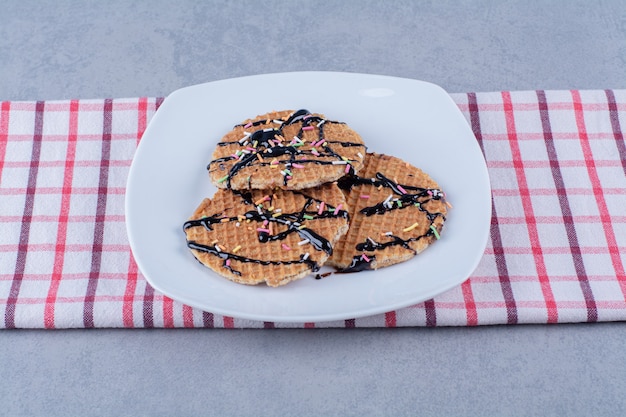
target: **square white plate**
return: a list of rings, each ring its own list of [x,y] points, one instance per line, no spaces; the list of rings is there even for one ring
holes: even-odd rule
[[[472,131],[456,105],[442,88],[428,82],[375,75],[328,72],[296,72],[252,76],[206,83],[177,90],[167,97],[150,122],[137,149],[129,174],[126,197],[126,220],[130,245],[141,272],[156,290],[185,304],[218,314],[248,319],[281,322],[317,322],[355,318],[394,310],[424,301],[462,283],[475,269],[486,247],[491,217],[491,189],[485,161]],[[440,240],[410,261],[379,270],[350,274],[335,274],[320,280],[308,277],[279,288],[240,285],[226,280],[198,263],[187,248],[182,226],[203,198],[215,193],[206,169],[216,143],[236,124],[247,118],[270,111],[302,108],[321,113],[332,119],[344,121],[361,134],[370,151],[397,156],[422,169],[437,181],[454,207],[449,212]]]

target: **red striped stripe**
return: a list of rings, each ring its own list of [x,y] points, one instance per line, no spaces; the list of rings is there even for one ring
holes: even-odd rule
[[[130,250],[128,250],[129,254],[129,262],[126,283],[126,287],[124,293],[124,299],[122,309],[123,327],[130,328],[134,327],[134,312],[135,294],[137,283],[138,273],[138,267]]]
[[[393,311],[385,313],[385,327],[396,327],[397,323],[396,320],[397,320],[395,311]]]
[[[579,91],[575,90],[570,92],[574,103],[574,108],[576,123],[580,137],[580,141],[587,166],[587,170],[591,183],[599,213],[605,237],[608,245],[611,261],[624,298],[626,299],[626,276],[619,249],[616,239],[612,223],[611,215],[608,209],[600,181],[593,158],[593,153],[588,139],[584,117],[583,108]]]
[[[524,165],[528,168],[549,168],[551,163],[549,160],[526,160]],[[561,167],[568,167],[573,168],[582,167],[586,167],[585,162],[580,160],[573,160],[559,159],[559,163]],[[502,161],[487,161],[487,168],[513,168],[513,162],[504,160]],[[621,161],[613,160],[600,160],[595,162],[597,167],[620,167],[623,165]]]
[[[69,130],[62,189],[61,196],[61,204],[60,213],[57,220],[58,225],[53,268],[49,290],[44,309],[44,326],[47,328],[55,328],[55,306],[59,285],[63,276],[63,269],[66,251],[67,228],[68,226],[74,167],[76,153],[77,131],[79,108],[79,102],[76,100],[71,100],[69,107]]]
[[[163,324],[165,328],[174,328],[173,305],[173,300],[168,297],[163,297],[162,305],[163,311]]]
[[[567,195],[582,195],[584,196],[593,195],[593,190],[586,188],[579,188],[573,187],[567,189]],[[519,190],[515,190],[509,189],[510,190],[494,188],[491,194],[498,196],[519,196]],[[533,195],[540,196],[551,196],[555,193],[563,192],[562,190],[558,190],[543,188],[535,188],[533,191]],[[626,195],[626,189],[620,188],[606,188],[603,190],[605,195]]]
[[[194,313],[193,308],[187,305],[183,305],[182,308],[183,322],[183,326],[187,328],[191,328],[194,327]]]
[[[147,127],[147,121],[148,101],[146,97],[139,98],[137,109],[138,113],[138,119],[137,140],[137,144],[138,144],[143,134]]]
[[[9,122],[11,106],[11,102],[5,101],[0,104],[0,185],[2,182],[2,176],[4,167],[7,162],[5,159],[8,140],[9,134]]]
[[[223,320],[224,328],[230,328],[230,329],[234,328],[234,318],[229,316],[223,316]]]
[[[466,313],[467,326],[474,326],[478,325],[478,314],[475,300],[474,299],[471,281],[467,280],[461,285],[461,289],[463,296]]]
[[[83,313],[83,323],[86,328],[94,328],[94,316],[93,310],[95,297],[101,265],[103,249],[105,217],[106,211],[108,188],[109,164],[111,149],[112,113],[112,108],[113,104],[111,99],[105,99],[103,109],[103,124],[102,147],[100,159],[101,161],[98,184],[98,189],[95,218],[91,265],[85,298],[85,303]]]
[[[564,255],[571,254],[571,246],[558,246],[554,247],[547,247],[542,249],[543,254],[548,255]],[[608,247],[594,246],[581,246],[577,249],[584,254],[605,254],[610,253],[610,249]],[[514,255],[527,255],[533,253],[533,249],[528,247],[523,247],[514,247],[506,248],[507,254]],[[485,252],[487,254],[491,254],[496,253],[494,249],[487,248]],[[621,251],[626,250],[626,247],[617,247]]]
[[[494,112],[496,113],[502,110],[499,103],[480,103],[477,109],[478,110],[485,113]],[[570,111],[574,108],[570,101],[553,101],[550,105],[551,108],[555,110],[566,110]],[[521,102],[516,104],[516,109],[523,111],[537,111],[538,107],[536,102]],[[582,103],[585,111],[603,111],[607,109],[603,103]],[[617,108],[621,110],[626,110],[626,104],[622,103],[618,103]],[[458,105],[461,110],[465,110],[466,106],[462,104]]]
[[[490,238],[495,257],[495,262],[501,291],[504,298],[507,311],[507,324],[516,324],[518,321],[518,316],[516,303],[512,289],[508,269],[507,263],[502,242],[498,216],[495,202],[492,197],[492,219],[490,225]],[[484,138],[483,138],[478,107],[477,98],[475,93],[468,93],[468,100],[472,130],[483,153],[486,157],[485,151]]]
[[[533,255],[540,285],[545,302],[547,313],[547,323],[558,323],[558,312],[554,297],[547,272],[544,259],[536,221],[524,170],[524,164],[518,142],[515,121],[514,111],[510,93],[505,90],[502,94],[506,126],[517,180],[520,191],[521,201],[526,220],[529,239],[533,251]]]
[[[129,249],[129,261],[127,282],[125,290],[123,309],[122,314],[124,327],[134,327],[133,307],[138,276],[138,267],[131,251]],[[146,128],[147,118],[147,98],[140,98],[137,107],[138,114],[137,137],[136,141],[137,145]]]

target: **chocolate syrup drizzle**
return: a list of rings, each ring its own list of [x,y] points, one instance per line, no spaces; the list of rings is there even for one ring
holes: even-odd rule
[[[308,239],[310,244],[317,250],[324,251],[330,256],[333,250],[331,243],[313,230],[307,227],[302,227],[306,215],[313,218],[308,220],[331,218],[343,218],[348,219],[348,212],[344,210],[338,210],[334,207],[325,203],[327,208],[320,214],[315,210],[308,209],[314,202],[321,203],[321,201],[298,191],[292,191],[305,197],[306,201],[301,210],[294,213],[281,213],[277,215],[266,210],[260,205],[255,206],[250,193],[246,192],[232,191],[241,196],[244,203],[255,207],[255,209],[247,211],[241,216],[224,217],[220,213],[198,219],[189,220],[183,224],[183,231],[193,227],[202,227],[212,232],[214,223],[237,222],[244,218],[258,223],[271,222],[287,226],[287,230],[271,235],[266,232],[258,232],[259,241],[265,243],[285,239],[290,233],[296,233],[303,239]],[[192,249],[212,254],[224,260],[223,266],[235,274],[242,275],[239,271],[233,269],[227,260],[231,259],[242,262],[251,262],[263,265],[271,265],[303,263],[308,265],[313,272],[318,271],[320,267],[316,262],[302,255],[299,260],[285,261],[262,260],[249,258],[220,250],[217,245],[206,245],[193,241],[187,241],[187,246]]]
[[[349,191],[354,185],[371,185],[375,187],[383,186],[390,189],[397,197],[364,208],[359,211],[366,216],[383,215],[391,211],[405,209],[409,207],[416,207],[425,214],[430,223],[426,233],[422,235],[404,239],[392,234],[387,235],[391,240],[384,242],[379,242],[369,237],[364,241],[355,245],[355,249],[360,252],[372,252],[398,245],[416,254],[415,250],[410,247],[409,243],[434,235],[433,226],[436,218],[441,217],[445,222],[445,214],[438,212],[431,212],[425,207],[429,201],[444,199],[443,191],[436,189],[419,187],[395,183],[378,171],[373,178],[364,178],[357,175],[351,175],[343,177],[338,181],[338,185],[341,189]],[[375,256],[371,255],[365,257],[361,255],[354,256],[350,265],[338,272],[357,272],[370,269]]]
[[[333,121],[311,114],[307,109],[301,109],[291,114],[286,120],[278,119],[268,119],[260,120],[247,124],[238,124],[233,127],[254,127],[266,124],[275,120],[281,122],[280,127],[260,129],[255,131],[247,138],[245,147],[240,141],[220,141],[217,146],[224,146],[238,144],[245,148],[256,142],[255,151],[245,155],[229,169],[226,180],[227,188],[231,188],[231,179],[239,173],[242,169],[251,165],[256,161],[256,165],[263,166],[270,165],[270,162],[259,161],[257,154],[264,158],[269,158],[289,155],[289,159],[279,161],[286,169],[290,169],[293,163],[302,164],[333,165],[333,160],[320,160],[319,157],[331,157],[338,161],[344,161],[343,157],[332,149],[331,145],[340,145],[344,147],[366,147],[361,143],[336,141],[325,137],[324,128],[325,124],[346,124],[338,121]],[[324,140],[326,144],[317,150],[319,156],[313,154],[312,150],[305,150],[291,143],[284,146],[277,137],[282,136],[284,127],[301,121],[301,126],[295,137],[301,140],[305,127],[318,127],[318,138],[316,142]],[[214,159],[207,166],[208,170],[212,169],[212,165],[219,164],[220,169],[225,169],[224,162],[233,160],[233,155]],[[290,175],[283,175],[283,185],[287,186]],[[355,173],[350,160],[346,161],[350,166],[348,174]],[[296,159],[296,157],[306,155],[305,159]],[[274,144],[274,140],[278,140],[278,145]],[[316,125],[312,125],[315,121]]]

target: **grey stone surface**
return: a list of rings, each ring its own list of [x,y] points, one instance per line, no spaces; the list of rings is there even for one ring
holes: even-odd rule
[[[303,70],[327,70],[375,73],[421,79],[439,84],[450,92],[538,89],[613,88],[624,87],[626,62],[626,9],[622,1],[450,1],[355,1],[327,0],[318,2],[296,1],[144,1],[136,2],[118,1],[77,3],[72,1],[43,2],[30,0],[4,2],[0,16],[0,98],[5,99],[55,99],[97,97],[161,96],[186,85],[251,74]]]
[[[625,323],[543,326],[501,326],[474,328],[323,330],[190,330],[5,331],[0,333],[0,415],[23,416],[79,415],[84,416],[211,416],[333,416],[617,416],[626,414],[626,384]],[[451,92],[538,89],[569,89],[626,88],[626,8],[623,1],[330,1],[141,1],[137,2],[7,1],[0,8],[0,100],[161,96],[186,85],[250,74],[302,70],[327,70],[375,73],[421,79],[437,83]]]

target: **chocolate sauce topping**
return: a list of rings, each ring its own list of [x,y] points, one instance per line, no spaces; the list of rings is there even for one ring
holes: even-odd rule
[[[346,124],[342,122],[327,120],[319,116],[313,115],[307,110],[302,109],[293,113],[276,128],[268,128],[256,130],[247,138],[245,147],[240,141],[228,142],[219,142],[217,146],[225,146],[233,144],[238,144],[245,148],[249,148],[254,144],[254,151],[247,149],[250,153],[238,157],[239,161],[230,167],[226,181],[227,188],[231,188],[231,179],[238,174],[244,168],[254,164],[262,166],[270,165],[270,163],[259,161],[258,154],[263,158],[268,158],[289,155],[289,159],[279,161],[281,168],[290,169],[293,163],[302,164],[332,165],[334,160],[320,160],[319,157],[331,157],[337,161],[343,161],[343,157],[332,149],[332,145],[338,144],[342,147],[365,147],[364,143],[335,141],[325,137],[324,128],[325,124]],[[318,130],[318,138],[317,142],[325,140],[327,144],[316,151],[317,155],[311,150],[304,150],[294,144],[284,145],[274,138],[281,136],[284,128],[300,121],[302,125],[295,138],[302,139],[303,129],[314,125],[310,124],[316,121]],[[226,156],[212,160],[206,167],[211,170],[214,164],[219,164],[220,169],[225,169],[224,162],[233,160],[234,156]],[[259,120],[252,123],[250,127],[265,125],[272,120]],[[287,186],[290,175],[283,175],[283,183]],[[350,164],[349,173],[354,173],[354,170]],[[243,124],[239,124],[234,127],[249,126]],[[306,157],[298,160],[297,156]]]
[[[405,209],[409,207],[416,207],[425,214],[430,223],[429,227],[426,232],[422,235],[404,239],[392,234],[386,234],[390,240],[383,242],[379,242],[369,237],[364,241],[355,245],[356,251],[369,253],[381,250],[393,246],[400,246],[415,253],[417,252],[410,247],[409,243],[431,236],[438,236],[439,230],[434,226],[434,222],[437,217],[442,217],[445,221],[445,214],[438,212],[432,212],[427,209],[428,201],[440,200],[444,198],[444,194],[439,189],[435,189],[399,184],[391,180],[378,171],[373,178],[366,178],[355,175],[345,176],[338,181],[338,186],[342,189],[348,191],[358,185],[370,185],[374,187],[383,187],[388,188],[395,194],[395,198],[391,198],[360,210],[365,216],[384,215],[393,210]],[[340,272],[354,272],[371,269],[371,261],[376,258],[372,255],[364,257],[357,254],[353,259],[351,265]],[[433,228],[437,230],[436,234]]]
[[[372,262],[375,258],[375,256],[371,256],[367,260],[360,255],[358,255],[353,257],[351,264],[347,267],[340,270],[337,272],[344,273],[348,273],[359,272],[372,269]]]
[[[286,230],[271,235],[266,232],[259,232],[258,237],[259,241],[265,243],[285,239],[290,233],[296,233],[303,239],[308,239],[310,244],[317,250],[326,252],[328,255],[332,255],[333,248],[331,243],[312,229],[302,225],[307,219],[342,218],[348,219],[348,212],[344,210],[339,210],[327,204],[328,209],[320,212],[308,208],[315,202],[321,203],[321,201],[298,191],[291,191],[306,197],[305,203],[299,212],[278,214],[270,212],[258,206],[253,210],[249,210],[242,215],[245,219],[260,223],[267,222],[272,222],[287,226]],[[315,272],[320,268],[313,260],[302,257],[296,261],[264,261],[247,258],[243,256],[221,251],[213,245],[205,245],[189,240],[187,244],[189,248],[208,253],[224,259],[224,265],[234,273],[238,274],[225,260],[232,259],[244,262],[254,262],[263,265],[305,263]],[[225,217],[218,213],[213,215],[187,221],[183,225],[183,231],[193,227],[203,227],[208,230],[213,230],[212,225],[218,223],[241,221],[240,216]],[[241,196],[244,204],[254,206],[251,193],[234,191]]]
[[[213,245],[204,245],[190,240],[186,245],[191,249],[211,254],[222,258],[224,261],[224,265],[226,268],[226,260],[230,259],[242,262],[247,262],[263,265],[285,265],[306,263],[313,272],[317,272],[320,268],[317,263],[309,258],[306,258],[301,255],[299,260],[285,261],[262,260],[249,258],[230,253],[220,251]],[[236,274],[240,276],[240,272],[233,270],[231,266],[227,267]]]

